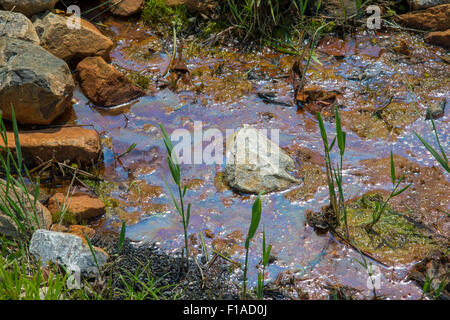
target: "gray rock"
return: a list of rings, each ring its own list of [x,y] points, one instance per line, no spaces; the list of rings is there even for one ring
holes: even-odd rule
[[[411,10],[419,10],[443,4],[449,4],[450,2],[450,0],[408,0],[408,4],[409,4]]]
[[[20,188],[15,187],[15,192],[10,184],[8,188],[6,181],[0,178],[0,193],[2,196],[0,200],[0,204],[5,208],[9,208],[9,210],[4,210],[0,209],[0,235],[4,235],[11,238],[19,238],[21,234],[20,229],[16,221],[25,226],[26,230],[30,231],[31,228],[35,229],[39,228],[44,229],[49,229],[52,222],[52,217],[49,211],[39,202],[37,200],[34,206],[34,197],[31,195],[27,196]],[[8,189],[8,197],[21,208],[22,214],[13,209],[8,199],[6,201],[7,187]],[[23,204],[23,208],[19,203],[19,202]]]
[[[68,17],[49,12],[43,14],[34,16],[32,20],[35,28],[40,39],[42,47],[56,56],[66,61],[71,61],[78,62],[87,57],[96,56],[100,56],[108,60],[110,52],[114,44],[109,38],[105,36],[92,24],[84,19],[80,19],[79,28],[72,28]]]
[[[45,265],[51,262],[57,264],[65,266],[68,270],[78,272],[81,276],[88,277],[98,276],[99,272],[93,256],[88,245],[83,243],[81,238],[72,234],[39,229],[35,231],[31,239],[29,250],[32,255],[35,259],[40,260]],[[108,256],[101,248],[95,248],[95,256],[100,268],[107,262]]]
[[[32,23],[27,17],[20,13],[5,11],[0,11],[0,37],[7,37],[29,41],[38,45],[40,44],[39,38]]]
[[[244,126],[228,138],[226,146],[226,155],[225,180],[229,186],[239,191],[246,193],[258,193],[261,191],[269,192],[282,190],[288,188],[293,184],[299,183],[300,181],[287,172],[295,170],[295,164],[291,157],[282,150],[274,143],[258,130],[248,125]]]
[[[58,0],[0,0],[0,4],[5,10],[23,13],[24,14],[29,17],[35,14],[49,9],[53,9]]]
[[[49,124],[64,112],[72,97],[74,86],[74,81],[69,68],[64,61],[54,56],[39,46],[26,41],[4,37],[0,37],[0,109],[5,119],[11,120],[11,105],[13,106],[16,114],[17,121],[21,123],[34,124]]]

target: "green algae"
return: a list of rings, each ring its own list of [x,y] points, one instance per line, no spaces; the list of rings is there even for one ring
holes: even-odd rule
[[[385,263],[406,263],[423,259],[432,249],[437,249],[437,245],[427,230],[404,215],[395,211],[392,207],[388,206],[378,222],[373,226],[372,230],[367,230],[366,226],[372,221],[372,216],[376,209],[376,203],[383,204],[383,196],[377,193],[367,194],[357,200],[348,204],[347,212],[350,240],[359,249],[376,257]],[[336,229],[339,233],[344,234],[343,222]]]

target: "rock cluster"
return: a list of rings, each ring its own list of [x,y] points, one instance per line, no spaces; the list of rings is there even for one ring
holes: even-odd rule
[[[424,9],[401,15],[398,18],[400,23],[406,27],[421,30],[430,31],[425,36],[425,42],[447,48],[450,48],[450,5],[449,1],[435,1],[427,0],[429,1],[422,0],[420,1],[416,0],[414,1],[410,1],[410,6],[414,9]]]

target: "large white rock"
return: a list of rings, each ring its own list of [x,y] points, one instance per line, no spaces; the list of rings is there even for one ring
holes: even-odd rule
[[[246,193],[258,193],[261,191],[269,192],[282,190],[288,188],[292,185],[301,182],[288,172],[295,170],[295,164],[291,157],[281,150],[278,145],[269,140],[261,131],[245,124],[244,127],[240,129],[228,138],[226,145],[226,157],[225,180],[229,186],[239,191]]]
[[[6,37],[0,37],[0,109],[5,119],[11,120],[11,106],[14,106],[17,122],[31,124],[49,124],[64,112],[72,97],[74,86],[74,81],[68,65],[62,60],[49,53],[41,47],[30,42]]]
[[[0,10],[0,37],[8,37],[22,40],[29,41],[38,45],[40,44],[39,38],[31,21],[27,17],[20,13],[5,11]]]
[[[0,178],[0,194],[2,195],[0,203],[5,209],[9,207],[9,210],[4,210],[0,209],[0,236],[4,235],[10,238],[19,238],[21,235],[21,230],[18,225],[17,221],[24,226],[29,232],[31,228],[38,229],[36,228],[49,229],[52,222],[52,217],[48,209],[43,206],[39,201],[34,202],[34,197],[31,195],[27,195],[19,188],[15,186],[15,192],[11,184],[8,185],[6,181]],[[21,210],[17,212],[6,197],[7,191],[9,199],[16,204]]]
[[[57,264],[65,266],[68,270],[78,272],[83,276],[90,277],[99,275],[99,272],[94,257],[88,245],[84,244],[80,237],[72,234],[39,229],[34,232],[30,244],[29,250],[35,259],[40,260],[45,265],[51,262]],[[108,256],[102,249],[95,248],[95,256],[100,268],[107,262]]]
[[[46,10],[53,9],[58,0],[0,0],[0,4],[5,10],[19,12],[24,14],[27,16],[31,16],[35,14]]]

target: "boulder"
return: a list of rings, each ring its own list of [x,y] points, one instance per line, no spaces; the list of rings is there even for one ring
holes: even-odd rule
[[[408,0],[408,3],[411,10],[416,10],[425,9],[429,7],[437,6],[443,4],[449,4],[450,2],[450,0]]]
[[[58,57],[66,61],[73,61],[77,62],[86,57],[93,56],[101,56],[107,59],[114,44],[109,38],[105,36],[92,24],[84,19],[80,19],[80,28],[70,28],[69,17],[52,13],[53,12],[47,12],[41,15],[33,17],[33,23],[40,38],[42,47]]]
[[[47,229],[51,226],[52,220],[50,212],[38,201],[34,202],[34,198],[31,194],[27,196],[22,190],[22,189],[16,186],[15,191],[11,185],[7,186],[7,182],[0,178],[0,193],[2,196],[0,200],[0,204],[6,208],[10,208],[10,211],[0,209],[0,235],[4,235],[11,238],[19,238],[21,234],[20,229],[16,222],[16,221],[21,221],[23,225],[35,228]],[[8,197],[22,209],[24,216],[12,209],[12,207],[8,200],[6,200],[6,190],[8,186]],[[11,216],[6,212],[15,212],[15,218]],[[22,206],[18,204],[22,202]],[[26,222],[28,219],[29,223]]]
[[[144,91],[129,81],[126,76],[119,72],[112,66],[108,64],[100,57],[89,57],[80,62],[76,68],[80,86],[84,94],[97,106],[108,107],[118,105],[129,102],[137,98],[145,95]]]
[[[86,194],[78,194],[71,196],[68,200],[68,211],[74,215],[79,221],[85,221],[96,218],[102,215],[106,212],[104,203],[100,200],[98,198],[94,198]],[[47,206],[49,210],[52,215],[58,214],[60,212],[60,208],[63,204],[65,200],[66,195],[62,193],[57,193],[50,198]]]
[[[398,22],[404,26],[411,28],[429,31],[442,31],[450,29],[450,4],[444,4],[435,7],[431,7],[425,10],[414,12],[412,12],[398,16]]]
[[[244,126],[228,138],[226,145],[226,156],[225,179],[229,186],[241,192],[248,193],[259,193],[261,190],[266,192],[283,190],[300,181],[287,172],[295,170],[295,164],[291,157],[282,150],[258,130],[248,125]]]
[[[35,44],[39,45],[40,41],[38,36],[32,23],[27,17],[20,13],[5,11],[0,11],[0,37],[6,37],[29,41]]]
[[[444,31],[438,31],[427,33],[424,38],[427,43],[439,46],[446,48],[450,48],[450,29],[448,29]]]
[[[46,10],[53,9],[58,0],[0,0],[0,4],[5,10],[18,12],[23,14],[29,17],[35,14]]]
[[[61,127],[59,128],[49,128],[37,130],[19,131],[19,137],[22,154],[26,162],[30,167],[35,166],[52,159],[55,159],[60,162],[65,162],[69,164],[74,163],[81,167],[85,167],[96,163],[101,159],[102,151],[99,134],[94,130],[81,127]],[[7,130],[8,145],[12,152],[15,152],[14,132]],[[0,139],[0,147],[5,144]]]
[[[69,68],[64,61],[54,56],[39,46],[27,41],[4,37],[0,37],[0,109],[3,113],[3,118],[11,120],[11,106],[14,107],[17,121],[21,123],[34,124],[49,124],[64,112],[72,97],[74,86],[74,82]]]
[[[41,261],[44,266],[53,263],[65,266],[68,270],[78,272],[83,276],[88,277],[97,276],[99,273],[96,262],[100,268],[107,262],[108,256],[104,250],[94,247],[95,255],[95,259],[88,245],[84,243],[79,236],[68,233],[57,232],[53,231],[39,229],[34,232],[30,242],[29,251],[34,258]]]
[[[139,12],[143,9],[144,5],[144,1],[142,0],[113,0],[111,4],[110,12],[115,15],[126,17],[133,15]]]

